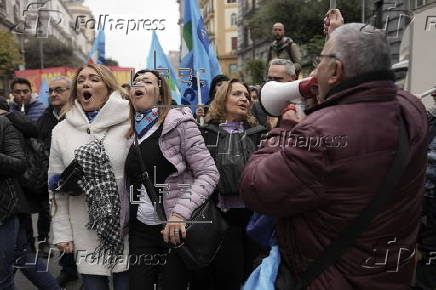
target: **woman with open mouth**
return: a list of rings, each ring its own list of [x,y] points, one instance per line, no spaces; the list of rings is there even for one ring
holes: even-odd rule
[[[89,64],[79,68],[73,82],[72,91],[67,103],[60,113],[66,118],[53,129],[49,166],[49,186],[52,190],[51,195],[54,239],[53,243],[64,253],[75,253],[78,272],[82,275],[84,290],[110,290],[108,276],[113,276],[113,290],[128,290],[128,234],[126,229],[128,224],[128,195],[124,191],[124,165],[128,150],[128,143],[125,137],[129,128],[129,102],[122,99],[120,88],[112,72],[106,66]],[[60,190],[63,178],[61,175],[72,164],[76,164],[81,173],[75,189],[65,193]]]
[[[214,100],[210,103],[209,111],[205,118],[206,124],[200,128],[202,132],[207,146],[214,159],[220,175],[220,179],[213,196],[222,214],[223,218],[228,222],[229,228],[225,236],[221,247],[214,260],[208,268],[195,274],[191,289],[215,289],[238,290],[253,269],[254,260],[260,254],[260,248],[247,236],[245,228],[253,212],[246,208],[239,194],[239,182],[241,173],[251,153],[255,151],[260,142],[262,134],[266,133],[267,129],[259,125],[251,114],[251,100],[248,87],[241,81],[233,79],[224,82],[217,91]]]
[[[126,172],[128,191],[133,193],[131,200],[138,204],[131,204],[129,230],[130,268],[130,290],[152,290],[156,289],[169,290],[186,290],[191,274],[185,262],[174,248],[180,246],[188,235],[184,221],[190,220],[194,210],[202,205],[212,193],[219,179],[218,172],[206,146],[189,108],[184,107],[171,109],[171,94],[166,80],[156,71],[144,70],[136,72],[130,94],[132,126],[128,135],[132,144],[126,162]],[[147,173],[154,188],[144,187],[143,170]],[[164,201],[154,205],[152,191]],[[157,213],[159,207],[161,212]]]

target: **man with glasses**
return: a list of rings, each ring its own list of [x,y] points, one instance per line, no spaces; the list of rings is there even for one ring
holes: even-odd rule
[[[295,81],[297,77],[295,67],[291,61],[287,59],[273,59],[269,67],[266,81],[289,82]],[[257,100],[253,103],[252,110],[252,114],[258,121],[260,125],[271,128],[277,127],[276,126],[279,118],[269,117],[267,115],[261,107],[259,100]]]
[[[296,115],[295,108],[289,106],[282,116],[281,126],[270,131],[261,149],[254,153],[245,167],[241,177],[240,188],[241,196],[248,207],[256,212],[268,214],[278,218],[276,229],[278,244],[282,258],[276,283],[277,289],[290,289],[291,280],[303,282],[303,288],[320,290],[373,289],[409,289],[414,275],[417,236],[421,218],[425,173],[427,140],[427,122],[425,109],[418,98],[396,87],[391,69],[390,49],[385,34],[368,25],[357,23],[350,23],[338,27],[331,33],[323,49],[317,71],[319,104],[307,109],[305,118]],[[376,196],[387,197],[378,208],[369,207]],[[363,214],[365,208],[370,208],[373,214]]]
[[[32,88],[31,84],[27,79],[23,78],[15,78],[12,82],[10,87],[14,98],[10,105],[10,112],[19,111],[24,112],[26,116],[30,118],[32,121],[36,122],[39,117],[41,116],[45,109],[45,107],[43,103],[37,99],[37,96],[32,95]]]
[[[287,59],[275,59],[273,60],[272,60],[268,70],[267,77],[267,82],[269,81],[286,82],[291,82],[297,79],[295,64],[291,61]]]
[[[46,151],[50,152],[52,130],[63,118],[61,115],[61,111],[63,107],[67,102],[71,93],[72,83],[71,79],[63,76],[59,76],[50,80],[48,93],[49,95],[49,107],[44,112],[42,116],[37,120],[39,134],[39,138],[43,143]],[[48,236],[51,219],[49,210],[48,191],[42,202],[43,206],[43,211],[39,212],[38,225],[39,240],[45,240],[46,242],[39,244],[40,250],[45,253],[49,248],[48,240]],[[59,277],[57,279],[61,287],[65,287],[66,284],[71,281],[77,280],[77,268],[73,254],[64,254],[61,258],[59,262],[62,267]]]

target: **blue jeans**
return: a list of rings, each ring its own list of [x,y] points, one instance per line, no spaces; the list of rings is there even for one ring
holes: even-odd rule
[[[0,227],[0,290],[14,290],[14,272],[13,265],[15,258],[15,249],[18,235],[19,227],[19,223],[18,218],[14,216],[14,217],[6,219]]]
[[[109,283],[109,277],[100,275],[93,275],[81,274],[82,277],[84,290],[110,290]],[[112,274],[113,280],[113,290],[129,290],[129,276],[128,271],[124,271],[126,272],[114,273]]]
[[[51,290],[59,290],[60,288],[57,281],[48,271],[48,266],[46,266],[44,262],[31,251],[31,247],[30,240],[27,233],[25,225],[28,220],[28,216],[20,216],[20,224],[17,238],[16,243],[15,268],[20,269],[24,276],[35,285],[38,289]]]

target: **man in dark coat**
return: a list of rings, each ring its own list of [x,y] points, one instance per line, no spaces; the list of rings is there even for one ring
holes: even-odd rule
[[[9,112],[9,105],[4,99],[0,99],[0,115],[6,117],[18,131],[20,136],[21,146],[24,147],[24,140],[30,138],[37,138],[38,133],[37,127],[32,120],[19,111]],[[29,215],[38,212],[40,207],[39,204],[38,197],[26,193],[25,200],[26,205],[20,213]],[[29,231],[29,235],[32,235],[33,231],[30,227]],[[33,240],[33,237],[29,237],[29,238]],[[31,220],[30,223],[28,226],[31,226]],[[20,187],[20,193],[22,190]]]
[[[365,24],[351,23],[339,27],[332,33],[321,54],[321,61],[318,67],[319,104],[306,111],[307,117],[299,118],[293,110],[285,112],[280,127],[269,132],[271,137],[260,150],[252,155],[244,170],[241,180],[241,194],[247,206],[255,211],[278,217],[277,228],[278,244],[282,258],[294,279],[299,279],[310,263],[320,256],[329,245],[352,220],[356,218],[369,203],[384,182],[398,149],[400,114],[404,117],[410,149],[407,166],[393,192],[393,196],[372,219],[368,228],[346,249],[335,263],[325,269],[308,285],[307,290],[398,289],[409,290],[415,266],[415,251],[422,205],[426,160],[427,123],[425,109],[417,97],[396,88],[390,68],[390,51],[384,34]]]
[[[39,289],[59,289],[58,283],[50,273],[40,269],[47,269],[40,257],[32,252],[32,247],[34,247],[34,242],[32,234],[32,222],[30,214],[34,212],[38,207],[38,198],[24,193],[19,183],[15,182],[13,186],[18,196],[18,202],[16,210],[16,215],[18,224],[18,228],[14,233],[10,233],[10,238],[8,242],[13,245],[15,254],[14,261],[14,267],[20,269],[24,276],[28,279]],[[0,99],[0,118],[5,125],[3,119],[8,119],[16,130],[14,136],[10,135],[8,144],[0,144],[8,152],[15,151],[25,155],[22,151],[24,144],[24,138],[32,138],[37,136],[37,129],[33,122],[21,112],[8,112],[8,105],[5,100]],[[15,171],[17,165],[11,164],[4,169]],[[8,148],[4,147],[9,144]],[[0,255],[3,259],[2,252]],[[0,169],[4,171],[2,166]],[[2,243],[0,247],[4,247]]]
[[[50,80],[49,87],[49,106],[38,120],[37,123],[39,134],[38,138],[43,142],[46,151],[50,153],[52,130],[59,122],[63,120],[61,116],[61,111],[63,107],[67,102],[71,92],[72,84],[71,79],[63,76],[59,76]],[[77,268],[73,254],[63,254],[59,262],[62,267],[60,274],[57,279],[61,287],[65,287],[68,282],[76,280],[78,278],[77,273]],[[46,212],[49,215],[48,198],[48,192],[45,204],[47,205]]]

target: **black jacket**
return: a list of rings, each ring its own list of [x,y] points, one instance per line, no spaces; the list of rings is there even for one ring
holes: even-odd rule
[[[16,177],[24,173],[26,167],[25,156],[22,147],[22,136],[14,127],[10,121],[4,116],[0,116],[0,179],[9,178],[13,181],[13,188],[18,198],[18,205],[17,212],[26,212],[28,209],[28,204],[18,183]],[[0,188],[0,194],[5,194],[3,193],[12,189],[6,188],[6,184],[2,182],[2,188]],[[3,218],[1,215],[5,213],[0,212],[0,217]]]
[[[25,172],[25,159],[23,151],[21,145],[21,138],[19,133],[14,127],[10,121],[4,116],[0,116],[0,176],[5,177],[14,177],[21,174]]]
[[[254,117],[255,117],[259,124],[265,127],[267,127],[267,119],[268,115],[266,113],[262,108],[260,104],[259,100],[257,100],[253,103],[251,112]]]
[[[38,132],[39,133],[38,138],[39,139],[43,142],[45,147],[48,151],[50,150],[52,131],[55,126],[61,121],[56,118],[53,113],[54,108],[50,105],[44,112],[38,120],[37,122]]]
[[[28,144],[30,138],[38,138],[38,129],[36,124],[28,117],[21,112],[16,111],[14,112],[9,112],[4,115],[12,124],[18,131],[21,149],[25,157],[26,162],[25,167],[28,166],[27,163],[30,159],[26,156],[26,151],[25,149]],[[22,202],[23,206],[19,208],[19,213],[32,213],[39,212],[41,208],[40,202],[41,198],[40,196],[30,193],[23,189],[22,184],[22,176],[17,175],[17,182],[20,188],[20,192],[25,192],[22,196]]]
[[[204,138],[207,147],[212,157],[215,161],[217,167],[220,173],[220,180],[218,185],[215,190],[213,199],[217,197],[218,192],[222,194],[226,191],[225,195],[232,195],[237,194],[240,177],[239,169],[243,168],[244,164],[239,163],[248,161],[248,156],[256,150],[257,150],[263,135],[266,135],[267,131],[266,127],[260,126],[251,127],[248,123],[243,124],[245,128],[244,137],[240,138],[241,143],[240,152],[232,152],[231,155],[235,157],[229,157],[233,160],[229,163],[222,158],[228,150],[235,150],[235,148],[226,141],[226,137],[231,134],[220,128],[218,123],[214,122],[210,122],[199,128]],[[248,153],[246,159],[237,157],[245,155],[243,152]],[[222,164],[223,161],[226,165]],[[229,148],[224,147],[229,146]]]
[[[38,136],[38,129],[35,123],[28,117],[21,112],[15,111],[16,112],[11,112],[4,115],[4,116],[8,118],[9,120],[18,131],[22,134],[24,138],[37,138]]]

